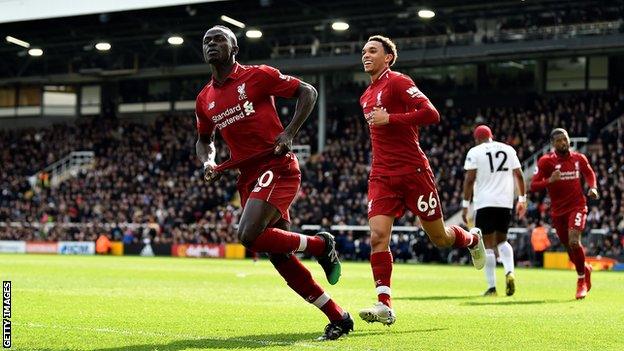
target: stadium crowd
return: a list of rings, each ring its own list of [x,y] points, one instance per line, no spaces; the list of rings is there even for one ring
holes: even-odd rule
[[[205,185],[202,179],[201,165],[194,152],[196,134],[193,115],[161,117],[148,123],[114,119],[81,120],[74,124],[43,128],[0,131],[0,223],[0,239],[39,240],[95,240],[99,234],[106,233],[115,239],[130,243],[149,236],[154,242],[173,243],[220,243],[236,241],[235,228],[240,212],[234,171],[213,185]],[[567,128],[571,136],[587,136],[590,140],[587,152],[598,177],[602,199],[589,204],[588,229],[605,229],[608,234],[590,242],[589,254],[624,258],[624,209],[622,201],[624,186],[624,133],[622,122],[605,127],[624,113],[624,91],[613,90],[604,92],[556,94],[537,97],[527,106],[496,107],[467,111],[457,107],[440,107],[442,118],[441,124],[421,128],[421,144],[429,158],[437,180],[444,212],[448,217],[460,210],[464,156],[473,144],[471,134],[474,125],[487,122],[492,128],[496,139],[514,145],[522,161],[548,143],[548,132],[557,125]],[[367,127],[357,110],[357,104],[330,104],[327,119],[327,142],[323,153],[315,152],[318,123],[313,116],[300,132],[296,144],[312,144],[313,155],[302,168],[302,186],[291,210],[293,229],[298,230],[305,224],[320,224],[323,228],[334,224],[367,225],[367,180],[370,144]],[[438,252],[421,232],[394,235],[392,248],[397,260],[442,261],[462,262],[467,260],[465,253],[455,250]],[[92,169],[80,171],[57,187],[50,187],[49,175],[39,172],[53,162],[76,150],[94,150],[96,159]],[[370,244],[364,232],[339,232],[339,249],[346,258],[368,259]],[[549,200],[542,194],[531,194],[527,218],[514,225],[532,229],[541,220],[549,224],[548,212]],[[396,222],[400,225],[418,226],[417,218],[410,212]],[[528,241],[518,239],[512,241],[521,252],[528,252]],[[227,149],[221,148],[218,155],[221,160],[228,158]],[[518,260],[531,259],[520,254]]]

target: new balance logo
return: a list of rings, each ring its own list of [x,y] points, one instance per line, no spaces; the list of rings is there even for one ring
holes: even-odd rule
[[[407,94],[411,96],[410,97],[414,98],[417,97],[424,97],[424,94],[415,86],[413,86],[406,90]]]
[[[208,106],[208,110],[210,110],[214,108],[215,106],[215,101],[213,101],[209,103]]]
[[[250,101],[245,101],[245,102],[243,105],[245,115],[248,116],[253,113],[255,113],[254,106],[253,108],[253,103],[249,102]]]

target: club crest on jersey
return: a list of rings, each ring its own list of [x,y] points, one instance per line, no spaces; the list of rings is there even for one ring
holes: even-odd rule
[[[365,101],[362,106],[364,108],[366,108],[367,104],[367,102]]]
[[[246,83],[243,83],[237,87],[237,90],[239,94],[239,100],[243,100],[247,99],[246,90],[245,92],[245,87]]]
[[[376,104],[377,106],[381,106],[382,104],[381,99],[383,91],[380,91],[377,95],[377,100]]]
[[[245,115],[248,116],[253,113],[255,113],[255,112],[254,108],[253,103],[249,102],[250,101],[245,101],[245,102],[243,105]]]
[[[413,98],[418,97],[424,96],[420,90],[415,86],[413,86],[406,90],[406,92],[409,96]]]
[[[215,106],[215,101],[213,101],[209,103],[208,106],[208,110],[212,110]]]

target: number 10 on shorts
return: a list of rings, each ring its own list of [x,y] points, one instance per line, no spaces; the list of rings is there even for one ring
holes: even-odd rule
[[[267,170],[269,171],[264,172],[258,179],[256,187],[253,190],[253,192],[258,192],[262,190],[262,188],[265,188],[269,186],[273,180],[274,176],[274,174],[271,170]]]
[[[423,199],[425,195],[420,195],[417,201],[417,206],[418,210],[424,213],[431,209],[432,210],[436,208],[438,204],[438,202],[433,192],[429,192],[428,200]]]

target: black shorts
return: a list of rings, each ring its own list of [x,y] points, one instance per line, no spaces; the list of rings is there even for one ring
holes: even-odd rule
[[[483,207],[485,208],[478,209],[475,214],[475,226],[481,229],[481,230],[484,235],[493,234],[494,231],[506,234],[508,230],[512,214],[512,210],[508,208],[494,207]]]

